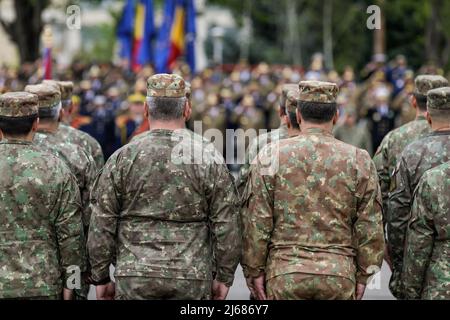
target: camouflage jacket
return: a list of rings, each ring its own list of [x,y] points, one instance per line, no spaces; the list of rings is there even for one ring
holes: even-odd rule
[[[259,154],[257,164],[251,166],[242,216],[244,230],[243,245],[244,252],[242,262],[246,276],[255,276],[264,271],[267,278],[290,273],[302,273],[338,276],[362,283],[366,283],[368,279],[382,264],[384,246],[382,220],[381,196],[375,167],[367,152],[336,140],[331,133],[316,128],[310,129],[298,136],[267,145]],[[277,158],[279,159],[278,168],[276,172],[265,171],[261,163],[267,164]],[[279,157],[270,153],[274,150],[279,152]]]
[[[77,266],[84,272],[84,245],[79,192],[74,178],[65,164],[60,160],[28,142],[3,140],[0,144],[0,217],[0,299],[9,298],[27,298],[60,295],[66,279],[66,267]]]
[[[431,128],[425,118],[426,117],[420,117],[416,120],[408,123],[392,131],[384,138],[373,159],[375,163],[379,177],[383,201],[384,214],[387,213],[389,190],[391,183],[391,178],[397,163],[397,159],[402,153],[406,146],[423,136],[431,132]]]
[[[152,130],[143,137],[136,140],[118,150],[107,162],[100,175],[91,196],[93,211],[88,242],[88,247],[93,279],[97,281],[108,277],[110,264],[117,259],[115,276],[129,276],[183,279],[211,280],[213,271],[217,272],[216,279],[231,285],[241,252],[241,238],[236,189],[222,156],[218,153],[212,144],[207,144],[200,140],[189,130],[172,131],[166,130]]]
[[[61,140],[81,146],[94,160],[97,168],[99,170],[103,167],[104,163],[104,157],[102,149],[99,143],[92,137],[87,133],[64,124],[60,124],[57,134],[60,136]]]
[[[242,195],[246,184],[248,180],[248,176],[251,164],[253,160],[257,157],[258,153],[262,150],[264,146],[272,142],[275,142],[281,139],[285,139],[289,137],[288,129],[287,125],[281,125],[280,128],[276,129],[264,134],[262,134],[255,138],[250,142],[249,146],[245,155],[245,163],[241,166],[236,184],[240,195]]]
[[[357,124],[351,127],[342,123],[341,125],[335,127],[333,134],[335,138],[339,140],[354,146],[358,148],[366,150],[369,154],[373,154],[373,150],[372,141],[370,134],[366,126]]]
[[[402,270],[405,236],[408,223],[410,219],[410,213],[413,197],[413,193],[418,184],[421,177],[426,171],[446,162],[450,160],[450,131],[432,132],[425,137],[408,145],[398,159],[397,166],[394,173],[394,179],[389,198],[387,217],[387,233],[389,250],[393,266],[393,273],[390,286],[394,295],[399,298],[401,297],[401,291],[400,275]]]
[[[36,145],[64,160],[64,161],[75,176],[79,187],[81,197],[83,213],[83,221],[86,232],[90,219],[90,210],[89,203],[90,190],[97,173],[97,168],[92,157],[78,145],[64,140],[58,135],[45,132],[40,132],[35,135],[34,140]]]
[[[426,172],[421,179],[416,193],[411,212],[411,220],[408,227],[406,239],[405,253],[402,277],[406,298],[413,299],[450,299],[450,199],[450,161],[440,166]]]

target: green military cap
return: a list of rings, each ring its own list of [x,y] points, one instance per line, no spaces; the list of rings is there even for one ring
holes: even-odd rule
[[[38,96],[27,92],[11,92],[0,95],[0,117],[17,118],[22,118],[37,115],[39,102]]]
[[[421,96],[426,97],[428,92],[429,91],[433,89],[439,88],[448,86],[448,80],[441,76],[437,75],[420,75],[415,78],[415,88],[414,93]]]
[[[440,88],[439,88],[428,91],[427,100],[427,107],[430,109],[446,110],[450,110],[450,87],[442,87]]]
[[[61,100],[63,107],[68,107],[71,105],[71,101],[72,97],[74,84],[70,81],[63,81],[49,80],[45,80],[41,83],[44,84],[53,86],[59,90],[61,95]]]
[[[45,84],[39,84],[37,85],[29,85],[25,87],[25,91],[31,93],[36,94],[39,99],[39,112],[43,109],[56,109],[60,105],[61,101],[61,95],[59,90],[55,87],[51,85]]]
[[[157,74],[150,77],[147,82],[147,96],[152,97],[168,97],[179,98],[187,96],[185,91],[186,87],[185,82],[181,76],[174,74]]]
[[[299,99],[299,91],[296,86],[295,90],[289,90],[287,93],[286,108],[287,112],[292,113],[293,113],[296,111],[298,99]]]
[[[301,81],[299,84],[299,100],[306,102],[331,103],[336,103],[337,96],[339,91],[338,87],[335,83],[318,81]]]

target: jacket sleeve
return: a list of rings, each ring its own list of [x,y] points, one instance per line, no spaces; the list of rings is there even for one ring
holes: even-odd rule
[[[90,196],[91,190],[95,180],[98,171],[97,166],[92,156],[85,153],[85,158],[88,160],[85,169],[85,183],[83,187],[80,191],[81,193],[81,197],[83,213],[83,220],[86,234],[88,231],[91,214]]]
[[[241,212],[241,216],[243,227],[243,255],[241,263],[246,277],[256,277],[265,271],[268,252],[268,247],[273,229],[273,196],[275,175],[264,175],[261,164],[266,161],[261,161],[262,151],[258,157],[258,161],[251,165],[249,180],[247,185],[246,198]]]
[[[356,279],[358,283],[366,284],[369,277],[380,270],[383,261],[384,243],[384,236],[382,220],[382,215],[381,194],[376,171],[375,166],[365,151],[364,152],[367,157],[356,156],[359,163],[358,180],[356,193],[357,199],[357,212],[353,227],[357,250],[356,257],[357,270]]]
[[[111,158],[99,174],[95,183],[95,189],[92,190],[91,199],[92,214],[90,223],[88,239],[88,247],[89,259],[91,266],[92,279],[95,281],[101,281],[109,277],[109,267],[115,260],[117,228],[120,210],[120,180],[115,175],[119,174],[115,169],[115,158]]]
[[[67,278],[70,274],[68,268],[75,266],[80,268],[80,272],[84,272],[86,268],[86,260],[85,239],[83,230],[82,215],[79,190],[75,177],[67,170],[66,178],[61,188],[59,199],[59,209],[54,221],[54,225],[55,229],[59,252],[60,262],[63,272],[63,285],[66,287]]]
[[[412,190],[410,190],[410,179],[408,171],[408,165],[403,157],[401,157],[394,174],[394,183],[389,198],[387,218],[387,231],[389,250],[391,256],[394,272],[401,273],[402,269],[404,246],[406,230],[410,215],[410,207],[412,199]]]
[[[375,164],[379,180],[381,192],[383,209],[383,224],[386,228],[387,219],[386,215],[387,211],[389,196],[389,192],[391,177],[392,172],[389,172],[389,160],[388,156],[389,144],[387,140],[389,136],[386,136],[383,140],[376,153],[373,159]]]
[[[233,179],[224,163],[216,163],[211,166],[210,176],[208,181],[214,181],[213,184],[208,185],[207,195],[209,207],[209,223],[211,232],[213,253],[215,261],[215,270],[216,272],[215,279],[226,284],[227,286],[231,286],[233,282],[236,269],[240,259],[242,239],[241,227],[239,219],[238,203],[238,196]]]
[[[421,299],[422,286],[433,249],[435,228],[434,228],[432,208],[433,194],[435,194],[426,180],[422,180],[422,182],[419,186],[414,200],[411,213],[412,217],[407,230],[405,249],[405,255],[403,265],[402,282],[404,286],[406,299]]]

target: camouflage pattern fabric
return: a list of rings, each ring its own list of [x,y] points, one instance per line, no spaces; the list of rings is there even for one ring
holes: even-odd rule
[[[30,93],[24,92],[11,92],[0,95],[0,117],[7,117],[18,118],[32,116],[38,114],[38,107],[39,103],[38,96]]]
[[[85,152],[81,147],[77,145],[64,140],[57,134],[46,132],[38,132],[34,138],[34,143],[38,146],[51,153],[63,160],[67,165],[76,178],[81,197],[83,213],[83,222],[86,232],[89,225],[90,217],[90,208],[89,203],[90,189],[95,179],[97,172],[97,168],[92,157]]]
[[[408,227],[406,239],[404,263],[402,277],[406,299],[450,299],[450,266],[449,262],[450,242],[450,161],[444,164],[426,172],[420,181],[414,200],[411,212],[411,220]]]
[[[248,149],[245,155],[245,162],[240,168],[239,175],[236,184],[240,195],[242,195],[245,189],[245,186],[248,180],[248,176],[251,164],[258,154],[263,148],[267,144],[278,141],[281,139],[285,139],[289,137],[288,129],[287,125],[282,124],[279,129],[273,130],[267,133],[262,134],[252,140],[249,145]]]
[[[61,95],[59,90],[54,86],[46,84],[40,84],[36,85],[29,85],[25,87],[25,91],[37,95],[39,98],[39,109],[54,109],[60,104],[61,100]]]
[[[384,215],[386,215],[387,211],[389,195],[389,189],[392,183],[392,176],[397,163],[397,159],[402,153],[406,146],[431,132],[431,128],[424,116],[420,116],[419,118],[402,126],[392,131],[384,138],[373,159],[375,163],[380,182],[383,201]],[[386,225],[386,216],[384,216],[384,225]]]
[[[64,124],[60,124],[58,130],[57,134],[60,139],[61,140],[71,144],[75,144],[81,147],[85,150],[87,154],[91,155],[96,165],[96,169],[99,170],[104,166],[104,157],[102,149],[99,143],[92,137],[88,134],[80,130],[76,129]]]
[[[429,91],[427,97],[427,108],[429,109],[442,110],[450,110],[450,87],[442,87],[440,88],[434,89]]]
[[[327,276],[321,276],[298,273],[292,273],[290,274],[282,275],[269,279],[266,285],[267,295],[269,299],[274,300],[355,300],[355,283],[348,279],[343,277]]]
[[[148,79],[147,84],[147,97],[167,97],[180,98],[186,96],[185,86],[185,82],[181,76],[174,74],[156,74]]]
[[[318,81],[301,81],[299,84],[299,100],[306,102],[331,103],[335,103],[338,93],[338,86],[334,83]]]
[[[437,75],[420,75],[415,78],[415,88],[414,93],[419,95],[426,96],[430,90],[441,87],[445,87],[448,86],[448,80],[441,76]]]
[[[63,286],[66,282],[66,269],[70,266],[79,266],[81,271],[85,271],[84,238],[81,220],[80,196],[75,179],[65,164],[59,159],[28,142],[12,140],[3,140],[0,144],[0,169],[2,173],[0,177],[0,243],[0,299],[9,298],[48,298],[61,295]]]
[[[390,190],[387,217],[387,234],[389,250],[393,266],[393,272],[390,283],[391,292],[398,298],[402,298],[402,291],[400,277],[402,270],[402,266],[406,231],[408,223],[410,219],[410,213],[413,197],[413,193],[419,182],[421,177],[426,171],[446,162],[450,160],[450,131],[434,132],[423,138],[407,146],[399,158],[397,166],[394,173],[393,184]]]
[[[286,139],[268,145],[259,153],[257,164],[251,166],[243,210],[241,215],[244,229],[242,266],[246,277],[255,277],[264,272],[267,280],[282,275],[301,272],[316,275],[324,275],[344,277],[354,282],[366,283],[368,279],[382,263],[384,246],[382,219],[381,196],[375,167],[367,152],[336,140],[331,133],[318,128],[311,128],[297,137]],[[270,175],[264,173],[262,164],[271,163],[276,155],[272,154],[270,149],[279,151],[279,163],[277,172]]]
[[[155,278],[129,277],[116,277],[116,300],[211,300],[211,282],[202,280],[187,280],[179,279]]]
[[[91,196],[93,211],[88,242],[93,281],[100,281],[108,277],[110,264],[117,259],[115,277],[138,277],[151,282],[156,278],[211,281],[215,272],[215,279],[231,286],[236,268],[240,258],[241,246],[241,237],[236,190],[231,176],[222,157],[211,144],[207,144],[200,140],[189,130],[180,130],[174,131],[160,129],[150,131],[140,138],[118,150],[107,162],[99,176]]]

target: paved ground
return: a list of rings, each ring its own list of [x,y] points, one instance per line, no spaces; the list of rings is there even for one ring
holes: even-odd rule
[[[371,300],[391,300],[395,298],[390,294],[388,287],[389,280],[390,276],[390,271],[386,264],[384,264],[377,280],[373,281],[373,287],[367,289],[365,294],[364,299]],[[234,284],[230,291],[228,299],[233,300],[249,300],[249,294],[241,268],[239,267],[236,273],[236,276]],[[88,298],[94,301],[95,297],[95,291],[92,287]]]

